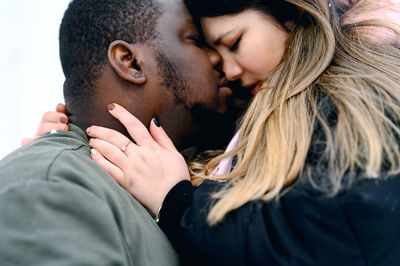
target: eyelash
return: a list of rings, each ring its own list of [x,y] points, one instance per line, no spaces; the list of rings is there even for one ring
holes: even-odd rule
[[[240,42],[243,35],[240,35],[237,39],[232,45],[229,49],[231,50],[229,51],[233,51],[237,50],[238,47]]]
[[[194,42],[196,46],[201,47],[203,46],[203,43],[201,39],[200,40],[200,36],[196,35],[192,35],[188,37],[188,39]]]

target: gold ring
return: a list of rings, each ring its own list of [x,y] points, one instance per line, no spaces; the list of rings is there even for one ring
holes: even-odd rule
[[[127,144],[121,147],[121,149],[124,153],[127,149],[127,148],[131,142],[130,140]]]

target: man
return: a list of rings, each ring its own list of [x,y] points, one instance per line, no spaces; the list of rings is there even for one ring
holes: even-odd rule
[[[176,253],[147,210],[143,207],[115,182],[107,173],[91,160],[87,137],[83,130],[94,124],[109,127],[126,133],[120,124],[107,113],[107,103],[118,102],[146,124],[155,116],[177,146],[182,146],[187,136],[197,131],[193,113],[212,112],[220,107],[227,89],[218,89],[218,73],[211,66],[218,63],[218,58],[202,50],[198,43],[198,33],[181,0],[72,0],[65,14],[60,29],[60,55],[65,76],[64,94],[70,122],[68,132],[60,131],[48,134],[10,154],[0,162],[0,265],[176,265],[178,261]]]

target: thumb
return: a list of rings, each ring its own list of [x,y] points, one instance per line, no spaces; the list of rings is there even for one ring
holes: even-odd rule
[[[21,146],[23,146],[27,144],[28,144],[34,140],[36,139],[34,138],[24,138],[21,142]]]
[[[170,151],[177,151],[173,143],[164,130],[156,118],[153,118],[150,124],[150,133],[155,141],[162,147]]]
[[[60,103],[58,104],[57,104],[56,108],[56,112],[67,114],[66,108],[64,104]]]

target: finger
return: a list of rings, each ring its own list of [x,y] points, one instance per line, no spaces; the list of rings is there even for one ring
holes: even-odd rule
[[[56,108],[56,112],[62,113],[66,115],[67,113],[65,105],[61,103],[60,103],[58,104],[57,104]]]
[[[134,145],[133,143],[131,144],[130,143],[131,142],[126,136],[119,132],[115,130],[103,127],[97,126],[90,126],[86,131],[86,132],[90,137],[103,140],[119,148],[121,150],[123,146],[127,147],[129,145]]]
[[[56,130],[63,131],[68,131],[69,129],[68,125],[66,124],[50,122],[43,122],[40,124],[35,136],[36,138],[41,136],[48,132],[49,132],[54,129]]]
[[[104,140],[91,138],[89,142],[89,145],[94,149],[100,152],[102,155],[104,157],[113,164],[121,169],[124,169],[128,160],[128,158],[126,154],[118,147],[105,141]]]
[[[152,136],[153,139],[162,147],[170,151],[177,151],[173,143],[164,130],[161,126],[156,118],[153,118],[150,124],[150,132]]]
[[[91,156],[94,161],[98,164],[109,174],[115,179],[118,184],[124,187],[125,183],[125,178],[123,173],[121,169],[116,166],[103,157],[101,153],[94,149],[92,149],[91,152]]]
[[[139,146],[148,144],[154,142],[149,132],[142,122],[126,110],[126,109],[119,105],[114,103],[108,106],[109,112],[123,124],[132,138]]]
[[[336,0],[336,1],[340,7],[345,9],[349,9],[359,2],[359,0]]]
[[[50,112],[46,112],[42,117],[41,122],[61,123],[66,124],[68,121],[68,117],[63,113],[52,111],[48,111]]]
[[[37,138],[24,138],[21,142],[21,146],[23,146],[30,143],[31,142]]]

